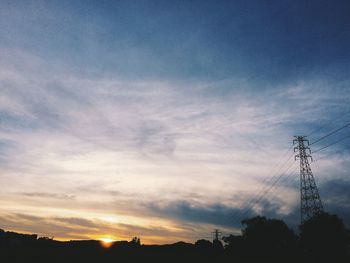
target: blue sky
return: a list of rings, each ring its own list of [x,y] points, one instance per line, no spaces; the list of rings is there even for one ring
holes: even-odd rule
[[[190,241],[207,236],[215,226],[227,233],[238,231],[240,215],[259,213],[284,219],[293,227],[299,222],[298,176],[297,163],[292,164],[285,177],[257,204],[251,207],[249,201],[267,185],[269,176],[284,172],[285,166],[278,171],[278,165],[290,155],[283,155],[291,146],[293,135],[309,135],[311,142],[350,121],[349,57],[350,53],[350,4],[345,1],[171,1],[0,1],[0,182],[4,186],[0,192],[0,227],[17,231],[34,232],[63,239],[111,237],[117,239],[138,235],[148,243],[172,242],[180,239]],[[312,166],[326,209],[340,214],[349,227],[350,215],[345,213],[349,200],[349,139],[314,154],[316,161]],[[349,127],[312,146],[315,151],[348,135]]]

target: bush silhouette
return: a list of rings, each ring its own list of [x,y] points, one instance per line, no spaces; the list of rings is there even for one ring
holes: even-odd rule
[[[304,222],[300,227],[300,239],[301,245],[305,252],[311,257],[318,261],[328,261],[330,262],[335,260],[339,263],[345,256],[348,242],[347,231],[342,221],[338,216],[324,212],[319,214]]]
[[[254,252],[255,257],[263,258],[268,257],[276,257],[285,256],[290,254],[294,252],[297,238],[293,231],[281,220],[275,219],[268,219],[265,217],[258,216],[250,219],[246,219],[241,222],[245,227],[242,231],[242,239],[245,244],[247,250]]]

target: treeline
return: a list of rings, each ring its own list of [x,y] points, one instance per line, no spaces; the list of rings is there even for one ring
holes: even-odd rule
[[[304,222],[299,228],[300,231],[298,235],[281,220],[273,219],[269,219],[259,216],[242,221],[243,228],[241,236],[233,236],[223,237],[226,244],[226,252],[238,262],[243,262],[247,259],[253,262],[336,262],[350,262],[349,245],[350,243],[349,232],[345,227],[341,219],[335,215],[326,213],[322,213]]]
[[[342,221],[337,216],[326,213],[322,213],[305,222],[301,227],[298,235],[281,220],[267,218],[259,216],[242,220],[242,234],[223,237],[223,241],[217,240],[212,241],[204,240],[199,240],[194,244],[182,242],[168,245],[142,245],[137,237],[129,241],[118,241],[114,243],[109,248],[103,247],[99,241],[93,240],[61,242],[48,238],[39,238],[35,235],[27,235],[10,232],[0,231],[0,262],[40,262],[156,262],[253,262],[340,262],[350,262],[349,247],[349,233]]]

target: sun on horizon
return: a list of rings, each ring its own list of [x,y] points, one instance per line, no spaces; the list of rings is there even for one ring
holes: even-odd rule
[[[106,237],[101,237],[103,238],[99,238],[100,244],[103,246],[101,247],[107,248],[111,247],[116,240]]]

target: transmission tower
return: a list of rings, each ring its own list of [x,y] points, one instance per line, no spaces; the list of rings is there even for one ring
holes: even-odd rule
[[[220,229],[214,229],[214,232],[212,232],[213,236],[213,241],[219,241],[221,235],[222,233],[218,230]]]
[[[319,214],[323,211],[323,207],[317,187],[314,178],[309,162],[309,157],[312,161],[311,151],[309,147],[309,142],[306,138],[306,136],[294,136],[293,144],[298,144],[298,146],[294,147],[294,152],[298,152],[295,156],[295,160],[300,159],[300,190],[301,200],[300,198],[301,206],[301,224],[315,215]],[[304,144],[307,143],[307,146]]]

